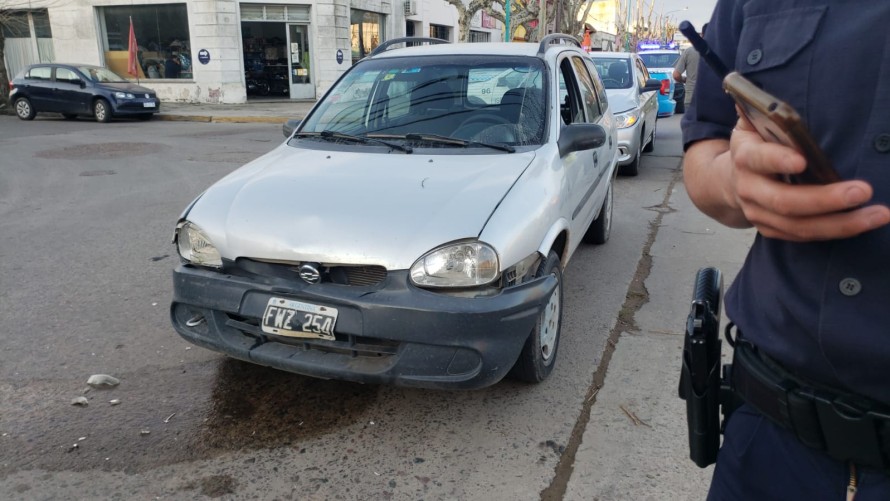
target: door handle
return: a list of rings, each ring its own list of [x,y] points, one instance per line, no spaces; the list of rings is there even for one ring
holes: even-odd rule
[[[595,151],[593,154],[593,160],[594,166],[598,166],[598,152]]]

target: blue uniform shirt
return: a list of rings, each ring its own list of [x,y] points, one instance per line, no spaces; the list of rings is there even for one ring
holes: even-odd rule
[[[719,0],[706,34],[707,42],[725,64],[796,108],[842,178],[867,180],[874,188],[874,202],[890,205],[890,29],[890,2],[866,0]],[[725,297],[726,313],[739,327],[744,336],[800,377],[890,402],[890,226],[851,239],[811,243],[795,243],[757,236],[741,270]],[[732,100],[723,93],[719,77],[702,62],[692,105],[682,120],[684,146],[701,139],[728,138],[737,119]]]

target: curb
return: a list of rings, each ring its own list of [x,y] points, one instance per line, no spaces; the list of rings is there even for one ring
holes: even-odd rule
[[[185,115],[165,114],[161,113],[155,115],[154,120],[171,121],[179,121],[227,123],[262,123],[283,124],[288,120],[295,117],[263,116],[223,116],[201,115]]]

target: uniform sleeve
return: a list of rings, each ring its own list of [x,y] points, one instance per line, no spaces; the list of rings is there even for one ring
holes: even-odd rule
[[[682,74],[686,69],[689,55],[689,51],[695,49],[690,47],[684,50],[681,55],[678,59],[674,67],[674,71],[675,70]]]
[[[690,107],[683,116],[681,123],[683,135],[684,152],[694,142],[707,139],[728,139],[738,118],[733,100],[722,90],[722,77],[717,75],[702,58],[699,65],[697,80]],[[712,50],[731,71],[735,67],[736,55],[743,20],[742,5],[745,0],[718,0],[706,33],[705,38]]]

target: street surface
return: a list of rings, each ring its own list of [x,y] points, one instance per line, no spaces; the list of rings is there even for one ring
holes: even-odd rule
[[[639,177],[617,179],[612,239],[604,246],[581,246],[566,270],[564,323],[557,367],[546,383],[531,386],[507,380],[484,390],[468,392],[430,391],[312,379],[231,360],[183,341],[170,326],[171,270],[179,260],[170,238],[177,218],[190,201],[214,181],[283,141],[279,124],[116,121],[110,124],[43,118],[28,123],[2,115],[0,127],[0,499],[384,499],[465,500],[702,499],[711,474],[688,461],[683,403],[676,396],[680,349],[694,273],[701,266],[716,265],[725,272],[728,286],[754,234],[717,227],[690,204],[682,185],[679,116],[659,120],[655,152],[644,157]],[[121,380],[113,389],[89,389],[85,381],[93,374],[108,374]],[[71,405],[76,397],[86,397],[88,406]]]

